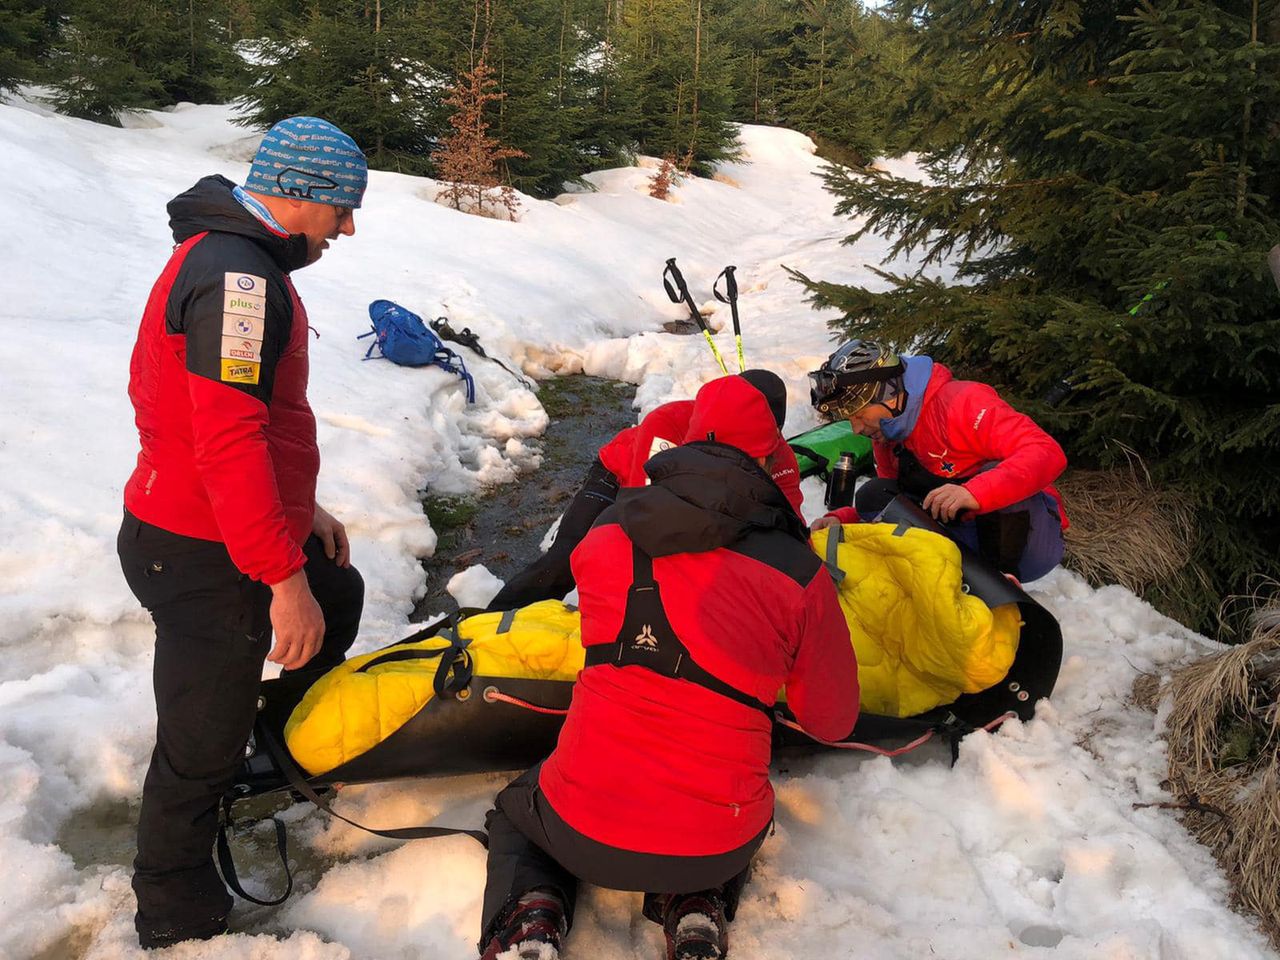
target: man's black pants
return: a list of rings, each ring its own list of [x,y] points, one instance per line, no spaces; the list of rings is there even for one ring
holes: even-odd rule
[[[157,713],[156,744],[144,784],[133,883],[138,903],[136,925],[142,946],[159,946],[174,940],[212,936],[223,929],[232,901],[214,867],[211,849],[216,832],[219,800],[232,783],[254,723],[262,668],[271,643],[271,588],[240,573],[221,543],[180,536],[143,522],[126,512],[118,538],[118,553],[127,582],[140,603],[150,611],[157,630],[153,679]],[[321,541],[313,535],[304,546],[307,579],[324,616],[326,629],[322,648],[304,670],[318,674],[342,661],[357,634],[363,603],[363,580],[354,568],[341,568],[325,556]]]
[[[767,835],[769,827],[742,846],[722,854],[707,856],[684,856],[637,853],[602,844],[573,829],[553,809],[538,786],[540,764],[519,777],[499,793],[485,821],[489,837],[486,886],[483,898],[480,952],[495,935],[508,910],[521,895],[539,887],[555,890],[565,904],[567,921],[571,925],[579,880],[612,889],[646,892],[643,915],[661,924],[660,895],[713,892],[724,902],[726,919],[732,920],[749,873],[751,860]]]

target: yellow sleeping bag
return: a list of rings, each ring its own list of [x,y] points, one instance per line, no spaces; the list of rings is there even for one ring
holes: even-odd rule
[[[992,608],[963,589],[960,550],[950,539],[917,528],[901,530],[894,525],[874,523],[827,528],[812,534],[814,551],[832,560],[828,536],[837,536],[836,565],[844,574],[837,591],[858,659],[862,712],[884,716],[906,718],[955,701],[961,694],[979,692],[999,682],[1008,673],[1016,654],[1021,623],[1016,603]]]
[[[353,657],[328,672],[311,687],[287,720],[284,731],[287,747],[297,763],[310,774],[324,773],[371,749],[405,724],[436,696],[434,683],[441,653],[454,647],[454,636],[447,630],[436,636]],[[553,599],[532,604],[514,613],[485,613],[467,617],[456,629],[471,658],[474,674],[487,677],[519,677],[525,679],[575,681],[584,661],[577,610]],[[392,659],[386,655],[393,650],[398,654],[418,651],[435,657],[419,659]]]
[[[842,527],[832,556],[827,529],[813,534],[813,548],[844,572],[837,588],[858,658],[862,712],[892,717],[914,716],[997,683],[1007,674],[1016,653],[1020,623],[1016,604],[992,609],[962,589],[960,551],[949,539],[915,528],[900,534],[890,524],[859,524]],[[441,654],[465,642],[474,676],[573,682],[584,661],[577,611],[558,601],[543,601],[511,613],[486,613],[465,618],[457,627],[458,639],[446,631],[425,640],[397,645],[348,660],[324,675],[306,694],[285,725],[286,744],[297,763],[311,774],[322,774],[368,751],[404,725],[433,699]]]

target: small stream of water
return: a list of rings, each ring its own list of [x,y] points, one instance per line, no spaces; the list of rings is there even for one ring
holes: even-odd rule
[[[419,621],[457,607],[445,588],[452,575],[474,564],[482,564],[504,581],[538,557],[544,534],[566,508],[601,445],[620,430],[635,424],[633,385],[578,374],[541,382],[538,395],[551,421],[542,439],[542,466],[512,482],[467,497],[426,496],[422,503],[440,539],[434,556],[422,562],[428,575],[427,593],[415,608],[413,619]]]

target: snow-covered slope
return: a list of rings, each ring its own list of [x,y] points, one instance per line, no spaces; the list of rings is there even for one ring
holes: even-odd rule
[[[122,487],[137,448],[126,390],[128,360],[141,307],[170,247],[164,202],[213,171],[242,180],[254,142],[223,107],[185,107],[114,129],[52,116],[28,102],[0,106],[0,384],[0,738],[0,958],[134,956],[127,834],[152,738],[149,622],[124,585],[113,554]],[[685,182],[667,204],[646,196],[648,169],[616,169],[593,177],[597,191],[526,204],[518,224],[467,217],[431,203],[432,182],[376,172],[355,234],[295,278],[314,325],[311,398],[321,424],[321,501],[346,522],[370,592],[359,650],[381,645],[401,632],[435,539],[417,503],[420,487],[460,492],[537,467],[536,437],[547,423],[536,396],[491,364],[477,363],[478,402],[468,409],[457,382],[442,372],[361,362],[367,302],[384,297],[477,331],[487,346],[537,374],[579,370],[638,382],[641,408],[688,395],[717,372],[701,339],[661,334],[660,323],[681,316],[658,284],[664,259],[676,255],[696,295],[710,300],[710,282],[726,263],[737,264],[748,359],[779,370],[793,390],[789,429],[811,425],[804,375],[829,350],[829,333],[781,264],[830,279],[868,279],[884,248],[875,241],[839,247],[850,225],[833,217],[808,139],[783,129],[744,128],[744,162],[726,166],[720,180]],[[1032,588],[1062,621],[1068,647],[1058,693],[1032,723],[968,738],[955,768],[929,748],[898,762],[842,755],[790,761],[779,775],[778,831],[767,841],[731,936],[737,958],[1196,958],[1275,957],[1249,923],[1229,910],[1226,886],[1211,860],[1164,810],[1134,806],[1163,800],[1164,755],[1155,718],[1127,704],[1135,674],[1199,654],[1208,645],[1117,587],[1096,591],[1060,570]],[[174,949],[173,957],[315,960],[322,958],[461,958],[473,955],[484,869],[483,852],[466,838],[392,845],[302,808],[287,811],[305,888],[281,909],[237,907],[234,936]],[[503,775],[345,789],[338,808],[366,822],[478,824]],[[567,957],[657,957],[660,932],[636,917],[636,895],[587,890]]]

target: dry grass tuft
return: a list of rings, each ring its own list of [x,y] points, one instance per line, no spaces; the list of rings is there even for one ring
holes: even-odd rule
[[[1163,691],[1161,677],[1155,673],[1142,673],[1135,678],[1131,690],[1131,697],[1134,703],[1144,709],[1155,712],[1161,699]]]
[[[1232,885],[1238,905],[1254,913],[1273,942],[1280,948],[1280,707],[1276,704],[1280,685],[1280,602],[1274,601],[1256,616],[1252,640],[1189,665],[1173,675],[1169,688],[1173,703],[1168,730],[1170,782],[1189,830],[1213,850]]]
[[[1195,512],[1190,500],[1176,491],[1156,489],[1138,457],[1131,456],[1128,468],[1104,470],[1073,470],[1065,472],[1056,485],[1063,496],[1071,523],[1065,535],[1068,564],[1095,585],[1116,583],[1140,595],[1153,584],[1173,579],[1189,564],[1196,536]]]

